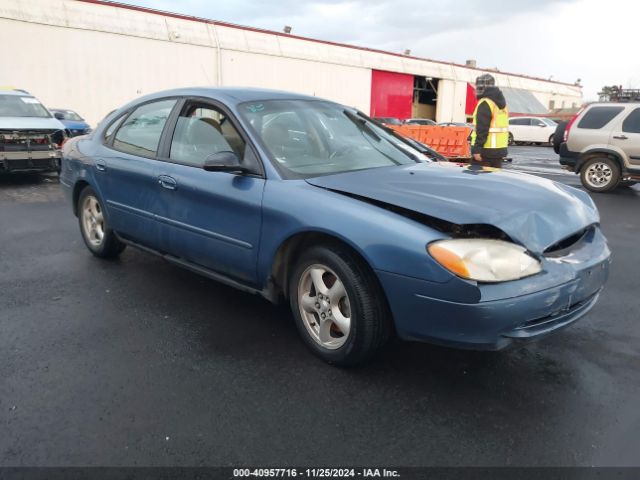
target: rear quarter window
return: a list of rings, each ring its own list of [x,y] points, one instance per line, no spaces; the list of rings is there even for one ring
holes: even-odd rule
[[[600,107],[594,107],[587,111],[576,127],[583,129],[600,129],[606,125],[622,111],[625,107],[604,106]]]

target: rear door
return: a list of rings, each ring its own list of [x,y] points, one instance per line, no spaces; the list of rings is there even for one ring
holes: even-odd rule
[[[197,264],[247,283],[255,283],[257,275],[256,268],[262,218],[262,200],[265,181],[256,154],[235,121],[222,105],[207,100],[191,99],[184,103],[163,148],[163,160],[160,165],[154,187],[158,194],[157,212],[161,227],[160,235],[166,242],[170,253],[191,263]],[[202,168],[205,160],[212,155],[222,151],[233,151],[243,165],[252,168],[257,174],[242,175],[222,172],[208,172]]]
[[[611,135],[609,140],[610,144],[619,148],[624,151],[631,165],[635,167],[640,167],[640,106],[633,106],[629,108],[617,122],[611,132]]]
[[[154,213],[157,191],[157,174],[158,162],[156,158],[161,137],[170,113],[177,102],[177,98],[153,101],[143,104],[121,118],[115,120],[107,130],[102,155],[97,156],[95,166],[95,177],[104,200],[112,228],[125,237],[155,249],[162,249],[159,235],[159,229]]]
[[[519,142],[523,142],[532,141],[529,137],[529,131],[531,122],[531,118],[512,118],[509,122],[509,130],[513,137],[514,141]]]

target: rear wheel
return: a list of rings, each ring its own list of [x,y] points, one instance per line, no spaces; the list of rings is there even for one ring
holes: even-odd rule
[[[98,197],[95,192],[91,187],[87,186],[82,191],[79,196],[77,209],[80,228],[84,242],[89,250],[96,256],[103,258],[112,258],[116,257],[125,249],[126,245],[119,241],[114,233],[110,228],[107,223],[103,207]]]
[[[289,292],[291,307],[299,332],[307,346],[318,356],[329,363],[342,366],[352,366],[364,362],[380,351],[391,335],[391,322],[384,293],[370,269],[350,251],[338,246],[332,248],[317,246],[307,250],[297,263],[289,280]]]
[[[580,173],[583,186],[589,190],[595,192],[605,192],[610,191],[616,188],[620,181],[620,169],[617,163],[613,160],[607,157],[595,157],[586,161],[582,167]]]
[[[509,133],[508,140],[508,145],[515,145],[515,143],[514,138],[512,133]]]
[[[548,142],[552,147],[554,143],[554,139],[555,135],[553,134],[549,137]]]

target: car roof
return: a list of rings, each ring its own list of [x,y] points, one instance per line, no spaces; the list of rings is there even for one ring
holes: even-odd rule
[[[291,92],[276,90],[258,88],[228,87],[189,87],[162,91],[147,95],[132,102],[132,104],[166,97],[177,96],[192,96],[209,97],[223,101],[226,103],[236,105],[243,102],[273,100],[313,100],[330,101],[317,97]]]
[[[31,97],[34,96],[25,91],[13,89],[4,89],[0,88],[0,95],[4,95],[23,96],[27,96]]]

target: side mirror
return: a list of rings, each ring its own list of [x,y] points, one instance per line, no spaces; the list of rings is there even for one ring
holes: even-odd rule
[[[64,114],[63,114],[59,112],[55,112],[54,115],[55,118],[59,120],[63,120],[65,119]]]
[[[206,171],[215,172],[241,173],[243,174],[252,172],[245,167],[240,165],[238,157],[234,152],[228,151],[222,151],[208,156],[205,160],[202,168]]]

